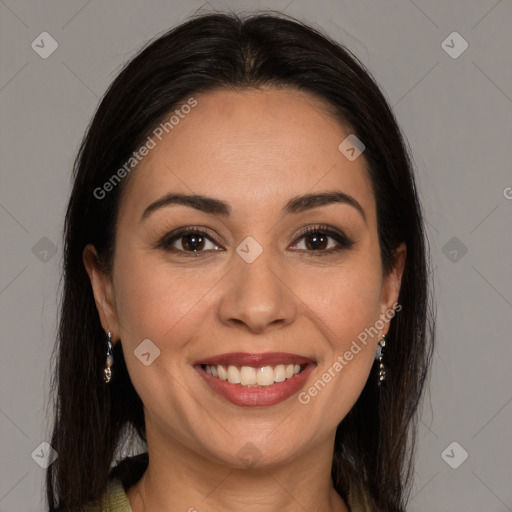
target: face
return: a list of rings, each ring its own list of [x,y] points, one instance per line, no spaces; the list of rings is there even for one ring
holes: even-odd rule
[[[122,346],[130,377],[144,404],[148,442],[164,444],[214,462],[242,466],[244,449],[258,452],[258,464],[270,466],[317,449],[321,443],[331,443],[337,426],[355,403],[367,380],[379,340],[389,327],[388,317],[397,300],[405,252],[401,246],[395,271],[384,277],[380,259],[375,199],[363,155],[350,162],[337,147],[351,132],[328,113],[324,103],[299,91],[265,89],[236,92],[218,91],[194,96],[198,104],[153,148],[130,177],[120,205],[112,275],[101,274],[91,245],[84,252],[84,261],[91,280],[102,324]],[[175,196],[205,196],[192,201]]]

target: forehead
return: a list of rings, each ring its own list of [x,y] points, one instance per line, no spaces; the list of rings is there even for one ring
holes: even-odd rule
[[[351,132],[329,112],[329,107],[322,101],[304,92],[287,89],[240,90],[238,91],[218,90],[193,96],[198,104],[189,113],[181,116],[178,123],[160,141],[155,138],[156,145],[132,173],[122,203],[129,203],[129,212],[140,212],[151,202],[170,191],[209,195],[220,198],[232,204],[234,212],[246,210],[254,213],[256,207],[265,209],[283,205],[289,197],[317,191],[339,190],[355,196],[371,217],[373,208],[373,195],[364,157],[350,161],[339,151],[338,146]]]

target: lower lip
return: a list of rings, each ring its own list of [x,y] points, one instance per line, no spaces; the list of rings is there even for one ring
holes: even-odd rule
[[[289,379],[269,386],[257,387],[248,387],[237,384],[233,384],[226,380],[214,377],[206,372],[201,365],[196,365],[195,368],[201,376],[212,389],[230,402],[238,406],[255,407],[261,407],[275,405],[287,399],[299,391],[311,373],[315,365],[309,363],[302,372]]]

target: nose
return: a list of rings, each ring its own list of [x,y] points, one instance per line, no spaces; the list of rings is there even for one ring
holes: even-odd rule
[[[292,290],[292,283],[287,283],[284,269],[280,268],[279,262],[271,258],[270,251],[264,251],[253,263],[248,263],[235,253],[233,267],[226,277],[218,311],[222,324],[243,328],[255,334],[261,334],[272,329],[286,326],[292,323],[296,318],[298,307],[298,300]]]

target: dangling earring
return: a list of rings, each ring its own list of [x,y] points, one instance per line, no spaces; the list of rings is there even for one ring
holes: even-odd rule
[[[378,346],[376,354],[376,360],[378,361],[379,365],[378,382],[378,386],[381,386],[382,382],[386,379],[386,371],[385,366],[383,362],[383,354],[386,343],[385,339],[385,335],[383,333],[382,338],[378,343]]]
[[[106,357],[104,371],[104,379],[106,383],[110,382],[112,376],[111,367],[114,362],[111,339],[112,339],[112,333],[109,331],[107,335],[107,340]]]

